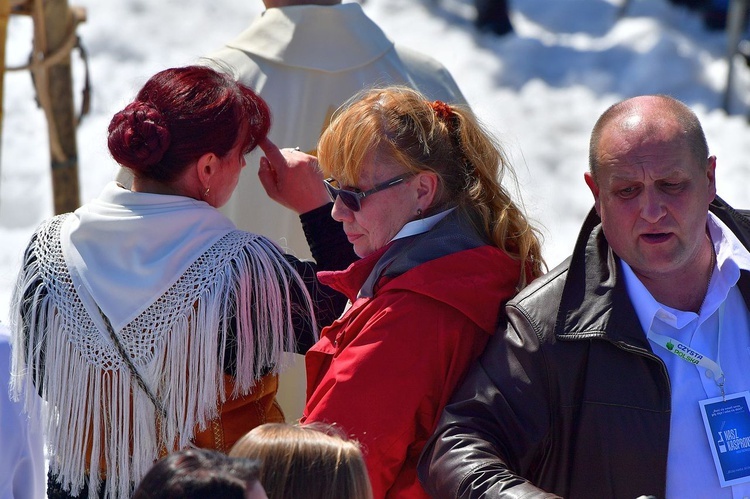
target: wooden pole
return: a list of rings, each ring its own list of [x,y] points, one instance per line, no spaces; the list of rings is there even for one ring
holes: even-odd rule
[[[56,63],[47,67],[43,65],[33,71],[39,99],[47,115],[50,144],[54,208],[56,214],[72,211],[80,206],[78,171],[78,159],[76,141],[76,122],[70,53],[67,53]],[[76,25],[72,12],[66,0],[37,0],[34,19],[35,25],[35,57],[42,59],[64,45]]]

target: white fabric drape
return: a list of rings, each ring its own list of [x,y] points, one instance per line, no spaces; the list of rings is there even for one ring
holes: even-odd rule
[[[465,99],[450,73],[434,58],[396,44],[368,17],[357,2],[331,6],[305,5],[269,9],[252,21],[248,28],[220,49],[206,56],[200,62],[233,73],[238,80],[258,92],[268,103],[273,117],[269,138],[280,147],[299,147],[304,151],[314,153],[320,136],[335,110],[360,90],[372,87],[399,84],[418,89],[430,98],[453,103],[466,103]],[[239,183],[230,201],[222,209],[239,228],[265,235],[299,258],[308,258],[310,254],[297,215],[268,198],[256,176],[262,150],[255,150],[246,158],[248,167],[243,170]]]
[[[282,352],[293,350],[295,340],[291,314],[293,281],[304,291],[304,284],[276,246],[264,237],[232,229],[231,222],[204,203],[175,196],[133,193],[110,184],[98,199],[72,214],[58,216],[41,225],[30,244],[14,298],[14,373],[13,393],[32,411],[39,406],[38,390],[45,401],[42,416],[50,457],[50,468],[75,495],[89,476],[92,498],[100,479],[100,461],[106,466],[107,492],[110,497],[126,497],[162,451],[187,447],[196,430],[218,416],[218,403],[224,400],[224,358],[228,343],[228,317],[236,316],[236,395],[247,393],[268,369],[280,369]],[[167,418],[158,417],[149,396],[135,384],[130,370],[116,350],[96,308],[97,303],[110,318],[115,332],[139,373],[167,411]]]

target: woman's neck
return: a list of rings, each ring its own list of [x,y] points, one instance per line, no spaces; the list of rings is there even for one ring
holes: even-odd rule
[[[134,192],[170,195],[177,195],[201,200],[195,189],[191,189],[180,182],[165,183],[150,179],[134,178],[130,189]]]

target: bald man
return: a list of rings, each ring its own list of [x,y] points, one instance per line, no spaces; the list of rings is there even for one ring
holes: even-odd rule
[[[716,197],[716,158],[711,156],[697,116],[681,102],[666,96],[640,96],[615,104],[598,119],[590,138],[589,171],[583,176],[594,197],[594,208],[584,223],[571,258],[523,290],[506,308],[509,321],[499,329],[444,413],[437,431],[426,447],[420,463],[420,479],[434,497],[510,497],[635,498],[640,496],[733,498],[750,496],[750,312],[750,220]]]

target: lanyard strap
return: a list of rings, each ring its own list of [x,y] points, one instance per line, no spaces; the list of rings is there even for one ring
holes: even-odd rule
[[[682,359],[690,363],[707,369],[707,375],[709,371],[716,384],[720,389],[722,398],[724,398],[724,390],[725,376],[718,362],[720,353],[720,345],[725,305],[726,301],[721,304],[719,309],[718,320],[718,335],[717,362],[693,349],[684,343],[669,336],[656,333],[651,328],[647,335],[650,340]]]

